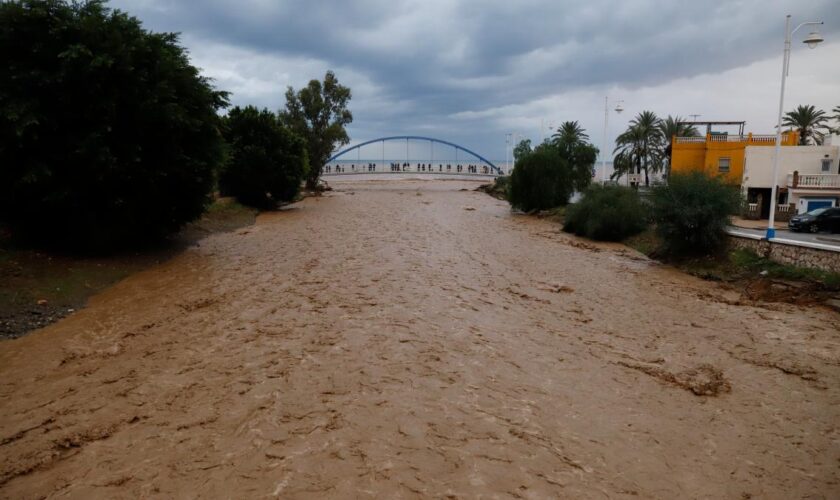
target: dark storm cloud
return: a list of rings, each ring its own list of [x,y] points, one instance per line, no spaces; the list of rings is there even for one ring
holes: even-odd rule
[[[624,1],[544,1],[528,0],[424,1],[204,0],[126,0],[111,3],[141,18],[149,28],[160,31],[179,31],[193,54],[200,54],[202,46],[235,48],[243,54],[263,55],[280,61],[312,59],[337,70],[340,80],[348,72],[370,84],[370,104],[352,103],[368,113],[356,112],[355,135],[411,131],[427,127],[467,138],[475,134],[447,118],[458,113],[502,107],[591,86],[635,88],[706,73],[718,73],[775,55],[781,50],[784,14],[793,9],[798,21],[816,17],[827,23],[822,31],[826,38],[839,39],[840,11],[832,0],[790,2],[761,0],[730,2],[632,0]],[[291,75],[297,85],[321,74]],[[282,82],[271,95],[282,105]],[[212,55],[202,54],[203,66],[214,65]],[[254,68],[255,73],[270,69]]]

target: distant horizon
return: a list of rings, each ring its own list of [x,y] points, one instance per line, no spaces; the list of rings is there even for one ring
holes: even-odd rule
[[[609,124],[606,150],[612,152],[615,138],[640,111],[651,110],[660,116],[679,115],[685,119],[746,121],[746,130],[760,135],[775,132],[785,17],[794,5],[783,0],[748,0],[711,9],[704,3],[593,0],[587,3],[543,0],[527,4],[482,0],[479,8],[470,0],[340,2],[323,0],[314,8],[300,0],[278,2],[209,0],[197,6],[185,0],[114,0],[108,4],[139,18],[147,29],[179,33],[193,64],[220,89],[230,91],[232,104],[282,110],[287,86],[299,88],[333,70],[342,84],[351,87],[354,121],[347,129],[353,144],[378,137],[419,133],[463,144],[489,158],[505,158],[506,134],[530,138],[535,145],[562,121],[577,120],[598,148],[604,145],[604,98],[609,97]],[[801,29],[794,41],[784,109],[790,110],[803,103],[828,111],[840,104],[840,65],[830,63],[840,58],[840,12],[834,0],[816,0],[796,3],[794,21],[820,20],[825,43],[810,51],[802,42],[807,32]],[[623,114],[613,111],[621,99]],[[647,29],[650,19],[656,19],[655,29]]]

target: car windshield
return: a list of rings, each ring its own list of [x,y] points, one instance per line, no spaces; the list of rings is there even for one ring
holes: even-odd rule
[[[807,212],[807,215],[816,216],[820,215],[821,214],[827,210],[827,208],[818,208],[811,211]]]

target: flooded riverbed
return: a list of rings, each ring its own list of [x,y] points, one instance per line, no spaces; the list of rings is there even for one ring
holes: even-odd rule
[[[511,497],[640,498],[837,498],[840,494],[838,427],[840,420],[840,332],[836,313],[781,304],[746,304],[735,294],[650,261],[619,245],[596,245],[559,232],[556,223],[512,214],[506,204],[473,190],[476,183],[449,181],[335,182],[336,191],[260,217],[253,227],[210,237],[171,261],[133,276],[95,297],[87,308],[50,327],[0,346],[0,498],[134,498],[138,497],[311,498]]]

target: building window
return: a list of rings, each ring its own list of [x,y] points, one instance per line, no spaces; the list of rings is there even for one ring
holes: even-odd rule
[[[821,168],[822,172],[830,172],[831,166],[831,159],[827,158],[825,158],[821,160]]]
[[[719,173],[728,173],[730,170],[730,158],[728,157],[720,157],[719,160],[718,165]]]

